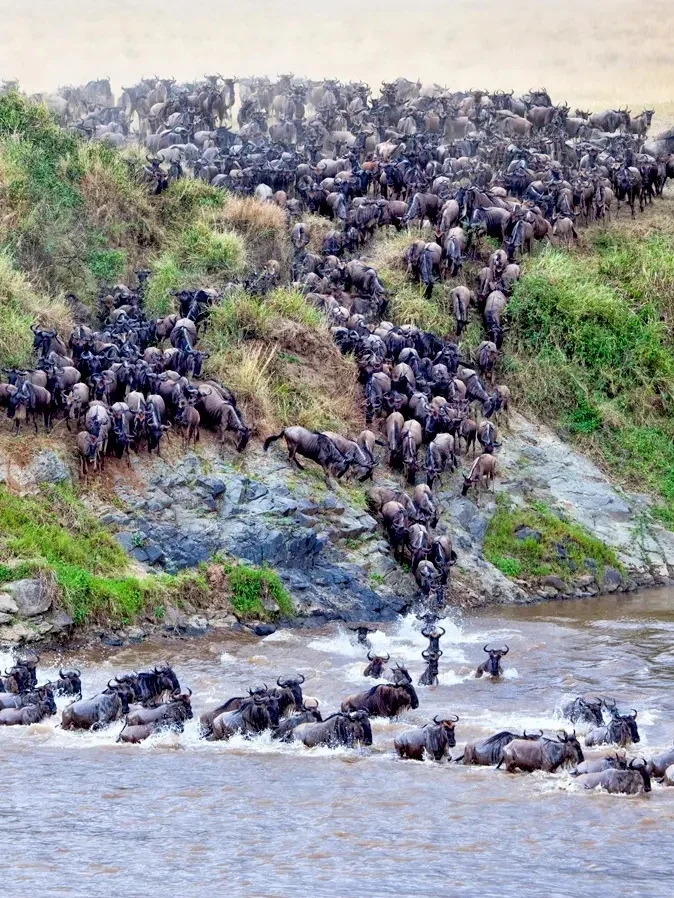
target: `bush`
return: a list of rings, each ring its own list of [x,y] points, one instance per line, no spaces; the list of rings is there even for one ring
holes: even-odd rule
[[[245,620],[250,619],[275,620],[281,617],[292,617],[295,613],[292,599],[284,587],[278,575],[272,570],[265,568],[252,568],[238,563],[238,565],[224,565],[231,593],[231,603],[237,615]]]
[[[245,257],[244,245],[240,236],[231,232],[214,232],[205,222],[197,221],[181,233],[176,243],[175,254],[180,264],[201,273],[223,273],[227,275],[235,275],[242,270]]]

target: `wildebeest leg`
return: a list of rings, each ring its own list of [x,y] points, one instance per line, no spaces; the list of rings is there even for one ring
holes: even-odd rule
[[[484,672],[483,670],[483,666],[481,664],[477,669],[475,674],[475,678],[481,678]]]

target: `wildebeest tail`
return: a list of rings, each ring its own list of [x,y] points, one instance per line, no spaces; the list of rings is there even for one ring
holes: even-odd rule
[[[270,445],[274,442],[280,439],[284,434],[286,430],[282,430],[278,435],[273,435],[267,438],[263,445],[263,449],[266,453]]]

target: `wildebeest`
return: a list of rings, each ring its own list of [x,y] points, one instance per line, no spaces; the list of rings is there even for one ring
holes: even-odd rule
[[[384,666],[390,659],[390,655],[386,654],[385,656],[379,655],[373,655],[368,651],[367,656],[369,663],[363,672],[364,677],[380,678],[383,673]]]
[[[70,695],[82,697],[81,671],[78,669],[69,669],[67,670],[59,669],[59,679],[52,683],[54,693],[58,695]]]
[[[311,431],[301,426],[286,427],[277,435],[271,436],[265,440],[263,445],[264,451],[268,451],[270,445],[283,437],[286,442],[289,460],[301,470],[305,470],[297,458],[297,453],[319,464],[323,470],[328,486],[331,486],[330,479],[331,474],[340,479],[349,467],[349,463],[331,440],[323,434]]]
[[[119,719],[129,711],[129,702],[136,698],[132,688],[126,684],[110,680],[107,687],[103,692],[88,699],[79,700],[70,705],[63,710],[61,723],[62,729],[99,729]]]
[[[652,777],[661,778],[665,775],[667,768],[674,764],[674,746],[669,749],[652,757],[648,762],[647,768]]]
[[[483,649],[489,656],[487,660],[478,666],[475,673],[476,678],[481,678],[483,674],[487,674],[494,678],[503,676],[503,671],[501,665],[501,658],[508,654],[510,648],[506,645],[504,649],[497,649],[495,650],[489,649],[488,644],[486,644]]]
[[[602,709],[604,706],[604,702],[600,697],[588,695],[586,696],[578,696],[565,704],[562,709],[562,715],[567,719],[573,723],[583,722],[599,726],[603,725],[603,718]]]
[[[479,505],[480,493],[484,485],[488,490],[490,482],[494,488],[494,481],[497,470],[497,461],[495,457],[488,452],[479,456],[475,459],[468,475],[464,475],[461,495],[465,497],[468,493],[470,487],[476,485],[477,491],[476,504]]]
[[[574,731],[571,735],[561,731],[554,740],[543,736],[536,740],[528,740],[516,739],[506,745],[503,751],[503,759],[497,766],[504,765],[507,772],[512,773],[519,769],[529,772],[540,769],[550,773],[554,772],[565,763],[578,764],[585,760],[583,753]]]
[[[638,743],[640,739],[636,722],[637,712],[634,708],[630,714],[621,715],[615,708],[610,708],[611,718],[608,724],[594,728],[585,736],[585,743],[587,747],[609,744],[618,745],[622,747],[634,743]]]
[[[627,759],[624,752],[621,753],[615,752],[613,754],[598,758],[584,761],[579,764],[571,772],[572,776],[576,776],[588,773],[597,773],[607,769],[627,769]]]
[[[407,731],[394,739],[394,747],[401,758],[422,761],[427,757],[440,762],[445,755],[449,756],[449,748],[456,746],[455,724],[460,719],[456,714],[439,720],[437,714],[433,719],[433,724],[428,724],[423,727]]]
[[[210,733],[205,737],[210,741],[227,740],[237,733],[247,736],[257,734],[267,729],[275,728],[279,723],[278,702],[268,696],[256,694],[243,701],[238,709],[223,712],[214,718]]]
[[[637,794],[642,792],[647,793],[651,791],[651,781],[645,760],[638,763],[635,759],[629,762],[627,769],[621,769],[609,768],[599,772],[582,774],[577,777],[576,782],[586,790],[600,788],[612,794]]]
[[[412,684],[408,681],[395,684],[378,684],[367,691],[353,695],[344,700],[341,705],[341,711],[346,712],[366,709],[371,717],[395,717],[402,711],[409,709],[416,709],[419,705],[417,694]]]
[[[537,734],[529,734],[524,730],[523,735],[519,736],[509,731],[501,731],[476,743],[470,743],[465,746],[464,754],[456,760],[466,765],[493,766],[497,765],[502,761],[504,748],[515,740],[538,740],[543,734],[542,730]]]
[[[168,695],[180,692],[180,684],[175,672],[165,661],[162,665],[156,666],[151,670],[122,674],[116,678],[117,682],[126,684],[133,690],[136,700],[146,702],[160,698],[164,693]]]
[[[366,710],[359,709],[349,713],[342,711],[331,715],[321,722],[305,723],[299,725],[293,729],[292,734],[294,740],[303,742],[309,748],[320,746],[325,746],[333,748],[338,746],[355,747],[359,745],[370,746],[372,742],[372,732],[368,714]]]
[[[167,729],[183,732],[184,722],[193,717],[190,697],[191,689],[185,694],[178,692],[174,693],[169,701],[150,708],[138,708],[130,711],[117,741],[127,743],[137,743],[143,741],[150,736]]]
[[[267,691],[267,695],[274,698],[278,703],[280,717],[284,717],[289,713],[293,711],[298,711],[303,708],[304,702],[301,686],[305,682],[305,678],[301,673],[299,676],[285,678],[277,677],[277,686]]]
[[[322,722],[322,715],[318,709],[319,705],[318,701],[313,699],[305,701],[302,707],[293,712],[290,716],[280,720],[278,727],[272,731],[273,738],[283,741],[290,741],[293,737],[293,731],[300,725],[306,723],[311,723]]]
[[[0,710],[0,726],[12,726],[19,725],[24,726],[39,722],[51,714],[55,713],[55,707],[53,701],[45,700],[32,704],[26,705],[20,708],[8,708]]]
[[[422,657],[426,662],[426,667],[420,676],[418,681],[418,685],[423,686],[431,686],[438,685],[438,662],[443,653],[439,650],[435,651],[430,649],[427,649],[422,652]]]

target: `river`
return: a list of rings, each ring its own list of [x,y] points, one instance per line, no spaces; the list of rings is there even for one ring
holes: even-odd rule
[[[233,635],[43,657],[40,676],[55,675],[58,662],[82,666],[85,695],[92,694],[117,672],[165,659],[173,664],[183,685],[192,687],[195,716],[183,734],[167,734],[138,746],[115,745],[121,723],[97,734],[63,732],[52,722],[0,731],[0,768],[2,772],[3,896],[189,898],[211,894],[239,898],[349,898],[366,895],[424,898],[535,894],[551,898],[629,892],[642,898],[661,898],[670,883],[669,852],[674,836],[674,790],[654,784],[652,793],[631,798],[579,792],[568,774],[511,775],[493,769],[398,761],[393,750],[394,735],[439,713],[458,713],[456,757],[466,742],[504,728],[560,728],[554,712],[563,696],[592,690],[614,695],[623,709],[637,708],[643,754],[671,745],[674,734],[674,589],[639,594],[519,607],[495,607],[443,620],[441,684],[434,688],[419,688],[420,707],[397,722],[375,721],[373,749],[354,752],[275,744],[268,737],[211,744],[198,740],[196,718],[201,711],[251,685],[297,671],[305,675],[304,693],[319,698],[324,714],[337,707],[343,697],[373,684],[362,677],[364,652],[337,623],[318,631],[280,631],[260,641]],[[422,670],[420,622],[409,616],[374,633],[373,645],[408,665],[415,681]],[[487,641],[509,644],[502,681],[476,680],[473,674]]]

